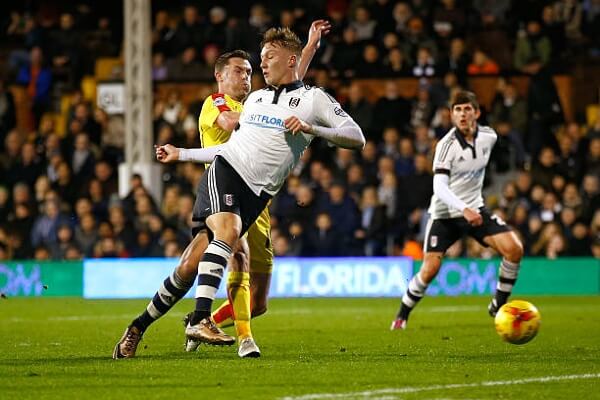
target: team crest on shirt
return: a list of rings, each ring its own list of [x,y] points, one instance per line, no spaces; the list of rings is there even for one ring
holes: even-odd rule
[[[213,103],[215,107],[219,107],[225,105],[226,103],[224,97],[218,97],[213,100]]]
[[[486,155],[488,153],[489,149],[486,147],[484,147],[483,150],[483,155]]]
[[[299,105],[300,99],[301,98],[293,97],[289,100],[289,107],[291,108],[295,108]]]
[[[262,101],[262,97],[258,98],[255,103],[262,103],[263,99]]]
[[[432,235],[430,238],[430,246],[432,247],[436,247],[438,243],[438,239],[437,235]]]
[[[224,197],[224,201],[227,206],[232,206],[233,204],[233,195],[231,194],[225,194]]]
[[[466,159],[462,156],[460,156],[458,160],[458,162],[464,162],[465,160]]]

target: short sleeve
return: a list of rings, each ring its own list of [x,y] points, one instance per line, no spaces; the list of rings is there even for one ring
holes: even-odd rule
[[[205,99],[199,118],[199,124],[198,124],[200,132],[212,127],[221,112],[227,111],[231,111],[231,110],[227,103],[224,95],[219,93],[210,95]]]

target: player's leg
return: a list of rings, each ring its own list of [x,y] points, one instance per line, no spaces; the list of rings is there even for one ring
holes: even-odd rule
[[[238,247],[240,249],[235,255],[237,261],[229,273],[228,286],[228,299],[232,307],[232,318],[234,322],[236,333],[240,341],[248,337],[252,337],[250,325],[251,312],[249,262],[250,257],[248,245],[246,238],[242,238]]]
[[[213,302],[222,279],[228,262],[232,255],[232,250],[236,245],[242,229],[242,222],[240,216],[232,212],[218,212],[207,217],[205,221],[213,236],[198,266],[198,284],[196,290],[196,306],[186,329],[186,335],[189,339],[193,339],[203,342],[220,345],[225,344],[229,345],[234,343],[235,339],[222,333],[210,317]]]
[[[461,236],[460,223],[457,219],[441,219],[439,220],[430,220],[427,227],[424,242],[424,259],[421,268],[418,273],[414,275],[410,281],[407,289],[402,298],[401,304],[395,320],[391,324],[391,330],[401,329],[405,329],[410,313],[424,296],[428,286],[437,275],[441,266],[443,256],[446,250]]]
[[[499,276],[495,294],[488,307],[488,311],[491,316],[495,316],[498,309],[507,302],[517,278],[520,267],[520,263],[523,256],[523,247],[520,241],[516,235],[511,229],[499,216],[491,214],[486,208],[481,208],[480,213],[483,220],[482,224],[476,227],[471,227],[469,234],[479,241],[483,245],[491,247],[497,251],[502,257],[499,272]]]
[[[249,229],[249,241],[251,258],[250,267],[250,277],[252,300],[252,317],[254,318],[267,312],[268,297],[274,261],[274,256],[271,238],[271,231],[270,216],[268,208],[265,208],[257,219],[255,224]]]
[[[189,290],[193,286],[195,277],[197,273],[198,264],[203,253],[207,246],[208,242],[206,231],[202,231],[195,235],[193,239],[183,252],[178,265],[170,276],[165,279],[165,280],[143,312],[130,323],[121,339],[115,347],[113,354],[113,358],[130,358],[135,356],[136,351],[143,334],[151,324],[168,312]]]
[[[236,277],[236,279],[250,282],[250,293],[248,299],[251,305],[252,313],[252,317],[264,314],[267,308],[267,299],[273,264],[273,251],[270,236],[270,215],[267,207],[261,213],[255,222],[248,230],[247,240],[250,251],[250,274]],[[228,299],[213,313],[213,318],[219,327],[225,327],[233,324],[233,317],[234,309]],[[237,295],[244,295],[246,292],[241,292]],[[230,276],[230,280],[235,278]],[[240,313],[235,311],[236,315]]]
[[[405,329],[410,312],[416,307],[418,303],[424,296],[428,286],[435,277],[439,271],[444,253],[440,252],[426,252],[423,261],[421,268],[418,273],[414,275],[410,281],[407,289],[402,298],[401,305],[396,317],[391,326],[391,330],[400,329]]]
[[[511,294],[517,279],[520,267],[520,263],[523,256],[523,247],[521,242],[514,232],[510,231],[485,237],[483,241],[502,255],[502,259],[499,270],[499,275],[495,294],[488,307],[488,310],[491,316],[495,316],[499,308],[506,303]]]

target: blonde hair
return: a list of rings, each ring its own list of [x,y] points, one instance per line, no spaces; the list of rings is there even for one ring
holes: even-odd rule
[[[271,28],[264,33],[263,39],[261,43],[261,47],[264,47],[267,43],[271,43],[277,45],[286,49],[294,53],[295,55],[300,56],[302,52],[302,44],[300,39],[293,31],[286,27],[281,27],[279,28]]]

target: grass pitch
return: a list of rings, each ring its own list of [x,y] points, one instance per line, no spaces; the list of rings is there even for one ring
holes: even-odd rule
[[[293,299],[271,300],[269,312],[253,322],[254,334],[264,356],[259,359],[238,359],[236,346],[224,348],[202,346],[197,353],[183,353],[183,330],[180,319],[194,304],[186,299],[148,330],[134,359],[114,361],[111,356],[114,345],[131,319],[145,307],[147,300],[135,300],[27,299],[11,298],[0,301],[0,399],[54,399],[77,398],[113,399],[188,398],[203,399],[273,399],[306,400],[329,399],[507,399],[600,398],[600,297],[530,297],[542,314],[542,326],[537,337],[528,344],[518,347],[501,341],[485,308],[489,299],[480,297],[442,298],[425,298],[413,314],[407,331],[389,332],[389,325],[398,305],[396,299]]]

